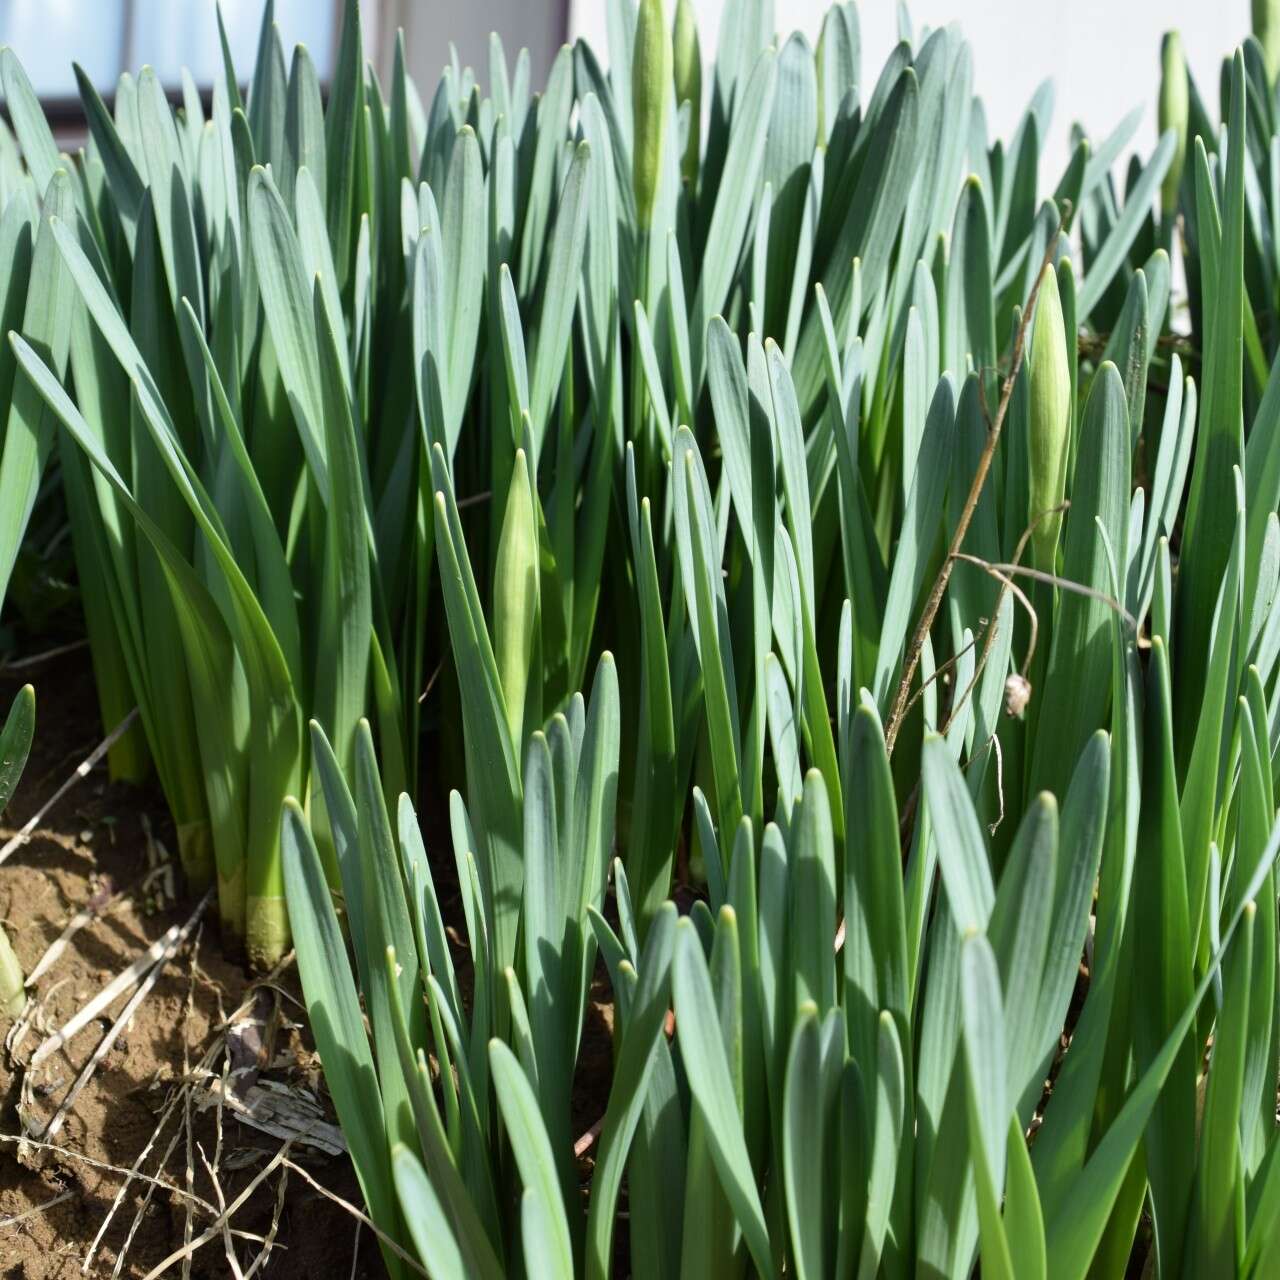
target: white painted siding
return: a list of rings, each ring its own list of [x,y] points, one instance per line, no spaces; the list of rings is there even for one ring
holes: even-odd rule
[[[1148,107],[1136,144],[1145,154],[1155,145],[1155,111],[1161,34],[1172,26],[1181,29],[1191,68],[1212,117],[1216,119],[1220,60],[1249,32],[1248,0],[1005,0],[914,0],[909,7],[914,24],[935,26],[957,19],[973,47],[975,90],[984,101],[992,136],[1009,136],[1037,85],[1047,77],[1055,81],[1057,103],[1052,136],[1046,141],[1044,181],[1053,182],[1067,161],[1070,122],[1080,120],[1093,137],[1111,128],[1136,104]],[[866,0],[859,4],[865,78],[878,71],[897,37],[896,3],[891,0]],[[815,40],[828,0],[776,0],[775,9],[780,30],[799,29]],[[605,48],[604,0],[571,0],[570,33],[585,36],[601,51]],[[694,0],[704,58],[712,60],[725,0]]]

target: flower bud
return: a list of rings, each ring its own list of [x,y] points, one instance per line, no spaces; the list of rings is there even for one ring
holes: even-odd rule
[[[1052,572],[1062,520],[1061,513],[1042,514],[1062,504],[1064,498],[1070,433],[1071,382],[1062,309],[1054,265],[1048,263],[1041,278],[1035,313],[1030,362],[1029,520],[1033,525],[1032,543],[1035,562],[1039,568]]]
[[[525,452],[518,449],[508,493],[496,559],[494,587],[494,653],[510,732],[518,759],[522,756],[524,711],[539,614],[539,556],[537,520]]]
[[[1161,208],[1164,215],[1171,215],[1176,209],[1178,193],[1185,162],[1189,108],[1189,93],[1188,72],[1180,35],[1176,30],[1165,34],[1162,44],[1161,63],[1162,75],[1158,108],[1158,127],[1161,135],[1172,128],[1176,139],[1174,153],[1162,184],[1161,193]]]
[[[638,221],[641,228],[650,227],[661,173],[663,144],[672,73],[672,42],[665,18],[663,0],[642,0],[637,21],[632,68],[633,136],[633,183]]]
[[[691,0],[677,0],[673,42],[673,65],[676,103],[688,102],[690,111],[686,145],[681,164],[683,179],[691,184],[696,178],[699,164],[702,93],[701,83],[702,67],[699,40]]]
[[[1268,79],[1274,83],[1280,66],[1280,0],[1252,0],[1252,24],[1253,32],[1262,49]]]

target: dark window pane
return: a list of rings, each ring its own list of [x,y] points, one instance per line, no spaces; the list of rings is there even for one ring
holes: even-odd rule
[[[77,91],[71,62],[78,61],[97,84],[112,89],[120,71],[125,0],[0,0],[0,43],[11,45],[23,64],[37,94],[43,97],[73,97]],[[175,4],[175,9],[188,7],[184,4]]]
[[[136,71],[151,64],[169,88],[180,86],[182,67],[188,67],[199,87],[208,88],[222,69],[214,0],[0,0],[0,43],[12,45],[24,65],[38,95],[47,99],[76,97],[76,84],[71,62],[78,62],[104,94],[112,93],[121,70]],[[329,77],[336,50],[337,0],[276,0],[275,17],[288,64],[295,44],[305,44],[322,79]],[[264,0],[223,0],[222,6],[233,57],[240,79],[246,83],[252,75]]]
[[[180,82],[182,67],[187,67],[198,85],[209,86],[222,67],[213,0],[133,0],[134,19],[129,61],[133,70],[145,64],[153,65],[164,83],[175,88]],[[286,67],[295,44],[305,44],[322,79],[328,76],[332,62],[335,31],[335,5],[329,0],[276,0],[275,19],[285,51]],[[222,8],[233,58],[240,79],[247,82],[253,69],[263,7],[263,0],[223,0]]]

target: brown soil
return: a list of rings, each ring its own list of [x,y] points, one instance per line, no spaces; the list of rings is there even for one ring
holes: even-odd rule
[[[39,1017],[11,1053],[0,1045],[0,1273],[3,1280],[50,1280],[81,1275],[82,1263],[122,1187],[127,1188],[92,1261],[89,1275],[143,1277],[183,1247],[188,1224],[183,1187],[200,1200],[190,1216],[193,1239],[209,1229],[219,1193],[204,1161],[217,1165],[220,1194],[231,1203],[277,1154],[283,1143],[224,1114],[219,1150],[217,1109],[192,1110],[189,1155],[185,1104],[175,1105],[143,1169],[150,1182],[126,1178],[185,1079],[196,1082],[186,1096],[206,1096],[210,1078],[194,1075],[207,1052],[214,1079],[224,1068],[226,1019],[244,1004],[249,976],[222,956],[212,914],[171,961],[70,1109],[49,1150],[19,1149],[16,1136],[42,1131],[129,997],[127,992],[37,1069],[24,1070],[36,1045],[173,925],[189,919],[193,903],[165,898],[159,884],[140,885],[149,858],[175,849],[172,828],[156,791],[109,783],[102,764],[59,800],[30,841],[0,866],[0,918],[28,972],[79,909],[119,894],[99,917],[79,932],[32,993]],[[276,1220],[274,1244],[258,1275],[281,1278],[372,1277],[385,1274],[375,1242],[350,1213],[314,1189],[300,1173],[276,1166],[231,1218],[229,1239],[220,1233],[193,1254],[190,1275],[205,1277],[234,1275],[228,1248],[247,1271]],[[84,650],[21,673],[38,688],[37,738],[25,777],[0,829],[0,845],[55,791],[98,742],[96,699]],[[333,1119],[305,1024],[295,970],[290,965],[254,1005],[278,1029],[272,1058],[258,1077],[315,1096]],[[288,1155],[318,1183],[346,1201],[360,1203],[350,1162],[295,1144]],[[6,707],[21,681],[0,673],[0,706]],[[11,1026],[0,1014],[0,1037]]]

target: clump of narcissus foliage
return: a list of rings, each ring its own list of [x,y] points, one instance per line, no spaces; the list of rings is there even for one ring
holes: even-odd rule
[[[366,68],[354,2],[326,99],[304,49],[286,59],[269,10],[247,98],[228,60],[207,116],[194,93],[175,112],[152,72],[121,80],[111,113],[82,76],[90,143],[60,156],[15,58],[0,56],[15,145],[0,146],[0,302],[11,328],[1,479],[6,573],[51,452],[57,448],[105,721],[138,705],[142,730],[112,762],[131,777],[153,765],[175,816],[188,881],[216,885],[224,938],[264,965],[294,944],[327,1081],[391,1272],[442,1277],[658,1275],[1118,1277],[1145,1250],[1159,1275],[1272,1275],[1278,1270],[1275,761],[1280,647],[1280,431],[1275,72],[1265,25],[1225,67],[1222,120],[1211,119],[1172,37],[1164,45],[1159,144],[1113,177],[1138,115],[1096,141],[1075,130],[1070,164],[1039,186],[1054,92],[1043,86],[1010,137],[991,138],[960,31],[910,28],[880,68],[864,67],[856,8],[834,5],[816,41],[776,38],[769,0],[731,0],[706,79],[691,5],[608,0],[608,47],[565,46],[539,89],[495,35],[480,73],[454,62],[420,95],[398,52],[385,86]],[[583,1038],[609,1035],[613,1065],[585,1122],[573,1091]],[[1180,254],[1190,325],[1171,299]]]

